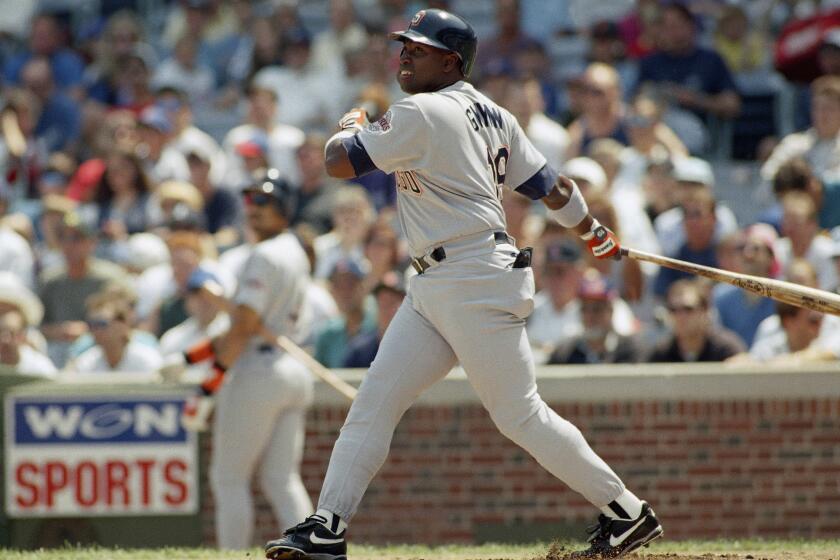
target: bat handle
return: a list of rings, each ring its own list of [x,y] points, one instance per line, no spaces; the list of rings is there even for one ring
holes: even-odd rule
[[[629,251],[627,248],[621,247],[619,251],[619,256],[622,257],[629,257]]]

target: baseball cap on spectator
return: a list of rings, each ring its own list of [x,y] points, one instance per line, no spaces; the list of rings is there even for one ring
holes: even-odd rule
[[[578,261],[582,255],[581,249],[576,241],[570,238],[562,238],[548,244],[545,249],[545,264],[573,263]]]
[[[212,146],[205,142],[194,140],[190,140],[189,137],[182,143],[182,148],[183,152],[187,158],[194,158],[206,163],[211,163],[215,155]]]
[[[198,212],[204,208],[204,200],[200,192],[195,186],[188,182],[175,180],[164,181],[158,188],[157,195],[161,205],[171,202],[178,203],[184,203],[192,210]]]
[[[165,110],[157,106],[150,106],[142,111],[138,120],[138,125],[155,130],[163,134],[168,134],[172,132],[174,128]]]
[[[343,258],[338,260],[337,260],[330,270],[329,278],[331,279],[340,274],[349,274],[354,276],[359,279],[365,278],[365,272],[362,266],[355,259],[349,258]]]
[[[829,30],[825,33],[822,39],[821,47],[826,47],[840,49],[840,27],[836,27]]]
[[[224,290],[218,277],[211,272],[201,267],[197,267],[191,274],[187,281],[186,287],[188,291],[193,292],[197,291],[203,288],[208,290],[212,294],[220,296],[224,294]]]
[[[602,166],[593,159],[586,157],[576,157],[566,162],[563,168],[563,174],[574,180],[585,180],[595,191],[603,191],[607,186],[607,177]]]
[[[44,314],[44,310],[43,305],[38,297],[22,282],[18,276],[11,272],[4,271],[0,271],[0,302],[14,306],[20,311],[29,326],[36,326],[40,324]]]
[[[171,214],[168,221],[165,225],[171,230],[184,230],[192,232],[203,232],[206,228],[206,221],[202,212],[194,210],[190,206],[183,202],[177,202],[172,209]]]
[[[131,235],[128,239],[124,265],[131,270],[139,273],[157,265],[169,262],[170,258],[168,247],[164,241],[158,236],[153,233],[142,232]]]
[[[79,165],[76,171],[72,177],[66,191],[67,196],[77,201],[81,201],[88,200],[90,195],[95,189],[100,182],[106,169],[106,162],[102,159],[97,158],[88,160]]]
[[[268,151],[268,140],[265,134],[257,132],[241,142],[237,143],[234,150],[242,157],[265,157]]]
[[[385,273],[380,280],[372,290],[373,296],[384,290],[388,290],[402,295],[406,295],[406,288],[404,279],[404,275],[392,270]]]
[[[615,290],[606,279],[599,273],[593,269],[586,272],[581,279],[578,289],[578,294],[579,298],[586,300],[611,301],[615,299],[617,295]]]
[[[88,238],[97,236],[98,229],[94,220],[88,215],[84,213],[76,211],[71,211],[73,212],[66,213],[62,222],[62,228],[66,230],[71,230],[79,233]]]
[[[713,186],[715,181],[713,171],[711,165],[705,160],[695,157],[680,157],[673,160],[674,169],[673,174],[674,179],[679,182],[697,183],[709,186]]]

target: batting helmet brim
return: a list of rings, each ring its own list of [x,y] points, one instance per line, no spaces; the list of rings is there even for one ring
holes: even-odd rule
[[[437,48],[448,52],[452,52],[458,56],[463,61],[460,54],[456,52],[441,42],[430,38],[425,35],[409,29],[409,30],[393,32],[389,34],[389,39],[403,42],[408,41],[416,42]]]

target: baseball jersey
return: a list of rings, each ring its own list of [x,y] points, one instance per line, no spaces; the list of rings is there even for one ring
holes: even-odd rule
[[[290,336],[294,333],[309,281],[309,262],[302,247],[294,235],[287,232],[257,244],[252,250],[241,271],[238,286],[232,302],[238,305],[246,305],[258,313],[264,326],[273,334]],[[255,337],[251,346],[258,346],[266,343],[261,338]]]
[[[527,138],[515,118],[468,83],[460,81],[438,91],[412,95],[392,105],[382,118],[343,142],[358,176],[374,168],[396,175],[399,218],[413,256],[418,256],[449,240],[489,230],[505,230],[505,218],[501,204],[502,186],[507,185],[535,199],[546,195],[558,177]]]

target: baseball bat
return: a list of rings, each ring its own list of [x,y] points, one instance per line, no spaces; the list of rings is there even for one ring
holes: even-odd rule
[[[703,276],[719,282],[725,282],[736,286],[753,293],[792,305],[835,315],[840,315],[840,295],[825,291],[789,282],[732,272],[628,248],[621,248],[621,255],[637,260],[649,262],[674,269]]]
[[[302,363],[315,375],[351,401],[355,400],[358,390],[340,378],[333,372],[324,366],[296,344],[290,339],[284,335],[283,334],[272,339],[277,346]]]

